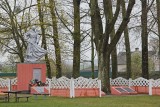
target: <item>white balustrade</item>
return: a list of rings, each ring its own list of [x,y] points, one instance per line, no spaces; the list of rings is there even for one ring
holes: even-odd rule
[[[12,80],[11,78],[11,85],[17,85],[17,78],[13,78]]]
[[[156,79],[158,80],[154,80],[152,86],[155,87],[160,87],[160,79]]]
[[[8,80],[9,79],[6,79],[0,78],[0,87],[3,88],[8,87],[8,83],[9,85]]]
[[[129,86],[129,80],[126,79],[121,77],[117,77],[119,78],[111,79],[110,80],[110,85],[115,86]]]
[[[52,78],[51,84],[51,88],[60,89],[65,89],[70,88],[70,79],[67,78],[63,76],[63,77],[57,79],[53,78],[55,79]]]
[[[88,79],[83,77],[79,77],[79,78],[74,79],[74,87],[77,88],[99,88],[98,82],[98,78],[94,79],[90,79],[92,78]]]
[[[144,78],[140,77],[136,79],[131,81],[131,86],[149,86],[149,80],[148,80]]]

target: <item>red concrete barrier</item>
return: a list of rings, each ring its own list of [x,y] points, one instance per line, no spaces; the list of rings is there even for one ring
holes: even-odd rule
[[[51,89],[51,96],[57,96],[66,97],[70,97],[70,90],[68,89]]]
[[[138,94],[148,94],[149,92],[149,87],[147,86],[132,86],[131,88],[135,90]]]
[[[160,87],[153,87],[152,90],[152,95],[160,95]]]
[[[17,90],[17,85],[12,85],[11,88],[11,90]]]
[[[99,96],[99,89],[97,88],[76,88],[75,91],[75,97],[91,97],[89,96],[94,97]]]
[[[76,88],[75,91],[75,97],[94,97],[99,96],[99,89],[97,88]],[[57,96],[66,97],[70,97],[70,90],[68,89],[51,89],[51,96]]]
[[[8,91],[8,88],[6,87],[0,87],[0,92],[4,91]]]

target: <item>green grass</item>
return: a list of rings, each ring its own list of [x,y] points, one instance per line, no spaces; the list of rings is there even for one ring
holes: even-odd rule
[[[0,107],[160,107],[160,96],[148,96],[146,95],[142,96],[137,95],[133,96],[108,96],[100,98],[77,98],[69,99],[71,98],[54,97],[50,97],[44,98],[40,96],[36,99],[33,97],[29,98],[29,102],[25,102],[26,99],[20,99],[20,102],[18,103],[16,103],[12,100],[11,102],[7,103],[0,101]]]

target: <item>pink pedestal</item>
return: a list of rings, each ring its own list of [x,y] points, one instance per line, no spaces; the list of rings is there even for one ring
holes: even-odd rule
[[[43,82],[47,81],[46,80],[46,64],[42,63],[44,64],[40,64],[36,63],[35,64],[31,63],[21,63],[17,64],[17,81],[18,79],[17,86],[17,90],[29,90],[29,86],[30,80],[31,80],[33,79],[35,74],[34,71],[36,70],[40,71],[40,80]],[[37,72],[36,72],[37,74],[39,73]]]

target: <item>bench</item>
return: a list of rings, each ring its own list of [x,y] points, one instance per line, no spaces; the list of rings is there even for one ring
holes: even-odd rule
[[[19,99],[24,98],[28,99],[26,101],[28,102],[28,100],[31,96],[17,96],[17,102],[19,102]]]
[[[34,93],[33,96],[34,94],[36,99],[38,95],[43,95],[45,97],[49,95],[50,94],[44,93]]]
[[[8,98],[7,96],[8,95],[4,93],[0,93],[0,100],[5,100],[5,102],[6,102]]]

